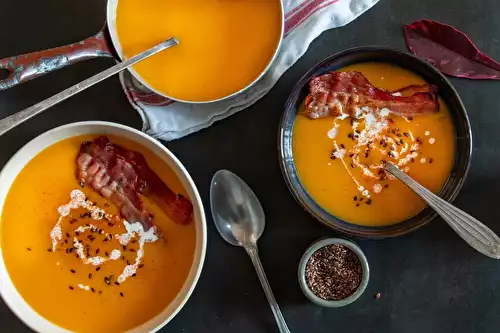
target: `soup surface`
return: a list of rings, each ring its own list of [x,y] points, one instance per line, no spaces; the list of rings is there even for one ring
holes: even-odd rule
[[[262,0],[256,1],[234,0],[118,0],[116,21],[117,31],[122,48],[126,57],[130,57],[171,37],[177,37],[181,44],[162,52],[134,66],[138,74],[154,89],[173,98],[189,101],[204,101],[222,98],[238,91],[254,81],[266,67],[273,56],[281,34],[281,13],[279,0]]]
[[[132,235],[127,243],[117,236],[127,234],[117,206],[86,186],[81,187],[75,176],[75,160],[83,140],[92,140],[91,135],[70,138],[50,146],[30,161],[16,178],[7,196],[1,218],[1,248],[8,272],[16,288],[28,304],[43,317],[57,325],[76,332],[121,332],[145,322],[161,312],[176,296],[182,287],[190,271],[194,255],[196,235],[194,223],[183,225],[174,223],[156,205],[144,198],[144,205],[153,215],[155,224],[162,233],[155,242],[142,244],[138,234]],[[133,143],[120,138],[110,137],[112,142],[137,151],[141,151],[150,166],[174,192],[186,195],[185,191],[173,172],[155,155]],[[74,205],[65,217],[60,208],[69,203],[71,192],[86,196],[90,209],[102,209],[106,214],[106,218],[95,217],[90,211]],[[53,231],[60,220],[62,238],[54,245]],[[125,267],[139,262],[136,271],[124,280]],[[82,244],[82,254],[88,261],[107,260],[101,263],[86,262],[80,256],[77,243]],[[140,252],[144,255],[137,261]]]
[[[297,115],[293,131],[293,147],[294,161],[300,180],[309,194],[319,205],[332,214],[345,221],[356,224],[370,226],[378,226],[394,224],[405,220],[421,211],[426,205],[422,200],[401,182],[377,169],[383,163],[390,161],[396,164],[410,176],[430,190],[436,193],[443,187],[451,171],[454,159],[455,133],[451,118],[445,103],[439,99],[440,111],[437,113],[408,117],[397,116],[392,113],[385,114],[384,126],[376,122],[370,125],[376,135],[372,138],[370,146],[359,145],[358,134],[360,138],[366,133],[368,117],[357,120],[341,117],[330,117],[311,119],[303,115]],[[344,68],[340,71],[357,71],[362,73],[375,87],[394,91],[406,86],[426,84],[423,79],[406,69],[382,63],[361,63]]]

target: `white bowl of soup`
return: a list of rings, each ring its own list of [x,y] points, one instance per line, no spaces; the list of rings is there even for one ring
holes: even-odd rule
[[[155,332],[168,323],[182,308],[192,293],[201,273],[206,251],[206,223],[202,202],[194,182],[177,158],[159,142],[134,129],[117,124],[91,121],[69,124],[44,133],[30,142],[11,158],[0,174],[0,282],[0,293],[5,303],[26,325],[38,332]]]

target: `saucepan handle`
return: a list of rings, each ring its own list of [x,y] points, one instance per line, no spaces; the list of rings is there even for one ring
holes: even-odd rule
[[[0,70],[6,70],[9,72],[7,78],[0,80],[0,91],[5,90],[17,85],[72,64],[81,61],[98,57],[114,57],[105,34],[105,26],[100,32],[93,36],[79,42],[46,50],[11,57],[0,60]]]

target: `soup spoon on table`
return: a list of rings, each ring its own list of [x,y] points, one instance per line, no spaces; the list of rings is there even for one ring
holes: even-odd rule
[[[253,263],[276,321],[280,333],[290,333],[284,318],[274,296],[266,276],[258,254],[257,241],[262,234],[265,226],[265,216],[262,207],[255,194],[246,183],[232,172],[225,170],[219,170],[214,176],[211,183],[210,192],[210,198],[212,215],[216,226],[223,239],[235,246],[241,246],[246,250]]]
[[[434,209],[453,230],[471,246],[478,251],[487,256],[496,259],[500,259],[500,239],[493,231],[476,219],[468,214],[457,208],[425,188],[402,171],[392,163],[387,163],[384,169],[401,181],[416,193]]]
[[[109,68],[89,78],[66,89],[51,97],[32,106],[0,120],[0,136],[29,119],[37,115],[51,107],[69,98],[94,85],[158,53],[159,52],[178,44],[180,42],[175,38],[170,38],[132,57]]]

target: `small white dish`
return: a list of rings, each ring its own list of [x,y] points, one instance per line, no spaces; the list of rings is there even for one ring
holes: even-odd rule
[[[200,276],[205,257],[207,241],[206,221],[202,202],[195,184],[186,170],[176,157],[158,141],[133,128],[109,122],[90,121],[74,123],[58,127],[39,136],[28,143],[11,158],[0,173],[0,212],[2,211],[5,199],[12,184],[16,177],[28,162],[44,149],[60,141],[71,137],[89,134],[97,134],[119,136],[135,142],[157,155],[173,170],[184,186],[193,204],[193,213],[196,230],[196,247],[192,266],[186,281],[175,299],[159,314],[145,323],[130,330],[126,333],[135,333],[156,332],[173,319],[190,297]],[[69,331],[54,324],[38,314],[24,300],[15,288],[8,274],[0,247],[0,294],[4,301],[17,317],[33,330],[42,333],[68,333]]]
[[[342,238],[323,238],[310,245],[305,252],[300,261],[298,271],[298,278],[300,287],[306,297],[312,302],[318,305],[326,307],[342,307],[352,303],[362,295],[368,284],[370,272],[368,262],[364,254],[359,246],[350,240]],[[319,297],[314,294],[309,287],[306,280],[306,266],[311,256],[318,250],[326,246],[335,244],[341,245],[351,250],[359,259],[363,272],[361,282],[357,289],[353,294],[346,298],[338,300],[326,300]]]

